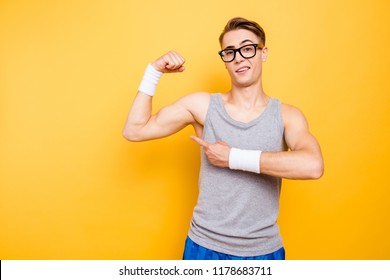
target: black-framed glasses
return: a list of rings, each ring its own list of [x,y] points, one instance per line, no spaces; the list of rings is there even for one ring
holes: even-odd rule
[[[219,51],[218,53],[223,61],[226,62],[230,62],[234,60],[236,56],[236,53],[239,52],[242,57],[246,59],[253,58],[256,54],[256,50],[259,49],[261,50],[263,48],[258,47],[258,44],[249,44],[236,49],[230,49],[230,48]]]

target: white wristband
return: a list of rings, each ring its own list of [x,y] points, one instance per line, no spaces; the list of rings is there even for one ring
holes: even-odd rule
[[[148,95],[153,97],[159,80],[163,74],[163,73],[157,70],[150,64],[148,64],[144,73],[144,75],[138,89],[138,91]]]
[[[229,156],[229,168],[235,170],[239,170],[248,171],[260,174],[260,160],[261,154],[262,152],[258,150],[243,150],[235,148],[231,148]]]

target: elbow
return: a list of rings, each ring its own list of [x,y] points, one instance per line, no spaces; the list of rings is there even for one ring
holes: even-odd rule
[[[124,129],[122,132],[122,136],[127,140],[131,142],[138,142],[143,140],[137,132],[136,134],[136,131],[129,129]]]
[[[306,179],[310,179],[314,180],[319,179],[323,176],[324,172],[324,165],[322,159],[321,160],[317,160],[312,162],[310,169],[309,167],[308,178]]]

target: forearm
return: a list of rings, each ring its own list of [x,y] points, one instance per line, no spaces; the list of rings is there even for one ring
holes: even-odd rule
[[[211,164],[219,167],[263,174],[290,179],[317,179],[323,175],[323,161],[321,152],[319,146],[314,142],[309,146],[297,150],[278,152],[262,152],[258,150],[243,150],[229,147],[225,142],[220,141],[213,143],[209,143],[200,138],[195,136],[190,137],[203,147],[204,152]]]
[[[140,141],[144,140],[141,132],[148,122],[151,116],[152,108],[152,98],[154,95],[158,82],[162,75],[162,72],[156,70],[153,66],[149,64],[146,68],[141,82],[138,89],[138,92],[129,113],[123,132],[123,136],[127,139],[131,141]]]
[[[176,109],[180,106],[171,106],[152,117],[152,97],[154,94],[159,80],[164,73],[169,73],[182,72],[185,68],[183,64],[185,60],[178,53],[171,51],[147,66],[145,70],[144,75],[138,89],[138,93],[135,98],[129,113],[122,133],[125,138],[130,141],[141,141],[163,137],[173,133],[182,127],[187,121],[186,117],[188,112],[185,110]],[[182,116],[184,120],[180,120]],[[183,117],[180,113],[181,113],[185,116]]]
[[[285,135],[286,143],[291,151],[269,152],[264,152],[260,150],[245,150],[235,147],[229,147],[225,142],[221,141],[213,143],[209,143],[198,137],[190,137],[201,145],[208,159],[211,164],[219,167],[256,173],[265,174],[272,176],[291,179],[317,179],[322,176],[324,167],[320,146],[309,130],[305,119],[299,111],[292,107],[285,107],[285,110],[291,110],[285,113],[285,119],[289,120],[288,126],[285,126]]]
[[[260,159],[260,173],[269,175],[279,177],[290,179],[317,179],[321,177],[323,173],[323,162],[321,154],[319,151],[297,150],[299,151],[271,152],[262,152]]]
[[[143,93],[138,92],[134,100],[130,110],[128,114],[126,122],[122,133],[125,138],[131,141],[139,141],[142,128],[147,124],[151,116],[152,110],[152,97]]]

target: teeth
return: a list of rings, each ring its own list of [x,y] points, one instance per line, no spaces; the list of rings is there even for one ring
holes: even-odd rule
[[[239,69],[238,68],[237,72],[241,72],[245,71],[249,69],[249,67],[244,67]]]

